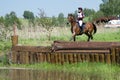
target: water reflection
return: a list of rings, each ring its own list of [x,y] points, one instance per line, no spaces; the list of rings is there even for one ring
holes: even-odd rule
[[[87,74],[75,73],[71,72],[57,71],[51,71],[35,70],[29,70],[21,69],[23,70],[19,69],[15,69],[9,70],[3,69],[1,70],[0,71],[0,80],[120,80],[120,73],[112,74],[106,77],[106,76],[98,74]]]

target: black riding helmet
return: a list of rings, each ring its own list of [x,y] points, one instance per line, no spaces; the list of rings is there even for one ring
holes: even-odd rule
[[[79,7],[78,10],[83,10],[82,7]]]

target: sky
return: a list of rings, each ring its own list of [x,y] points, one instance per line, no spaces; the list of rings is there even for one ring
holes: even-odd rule
[[[58,16],[59,13],[63,13],[65,17],[66,16],[67,16],[68,13],[74,13],[77,9],[79,7],[93,9],[96,11],[100,10],[99,9],[99,6],[102,2],[102,0],[0,0],[0,16],[5,16],[6,14],[12,12],[10,11],[14,11],[18,17],[23,17],[23,14],[25,10],[27,10],[33,12],[35,16],[38,16],[39,11],[38,8],[43,10],[46,14],[46,16],[50,17],[54,16]]]

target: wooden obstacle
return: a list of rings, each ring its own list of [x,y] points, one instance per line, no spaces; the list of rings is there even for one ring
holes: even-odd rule
[[[58,41],[54,41],[52,45],[52,46],[47,47],[41,46],[18,46],[17,44],[13,45],[11,51],[12,49],[11,57],[10,55],[12,63],[27,64],[36,63],[40,63],[44,62],[60,64],[69,63],[86,62],[97,62],[110,63],[108,64],[113,63],[120,64],[120,42],[72,42]]]

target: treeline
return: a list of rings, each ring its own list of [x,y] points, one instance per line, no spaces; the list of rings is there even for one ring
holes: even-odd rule
[[[24,19],[28,21],[29,23],[30,28],[32,25],[32,27],[37,26],[41,26],[41,25],[47,29],[47,31],[51,31],[51,27],[53,27],[57,26],[61,27],[65,26],[67,22],[67,18],[65,17],[63,13],[59,13],[58,16],[47,17],[45,11],[41,9],[38,9],[39,11],[38,15],[34,15],[34,13],[32,11],[26,10],[23,12],[23,15]],[[103,3],[99,5],[99,9],[100,7],[99,11],[96,11],[93,9],[84,8],[83,11],[84,9],[84,13],[86,17],[85,17],[84,21],[93,21],[98,18],[106,16],[116,16],[120,14],[120,9],[119,4],[120,6],[120,0],[102,0],[103,2]],[[11,30],[13,30],[13,25],[15,25],[20,29],[22,28],[20,27],[24,25],[23,21],[22,23],[20,19],[20,17],[19,19],[14,11],[13,11],[9,13],[4,16],[1,16],[0,19],[0,40],[7,40]],[[77,15],[77,11],[74,11],[73,14],[76,15]]]

